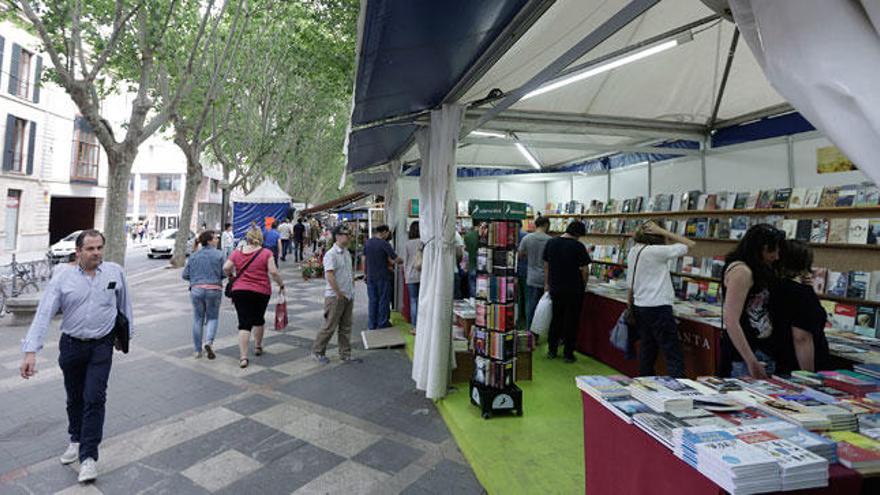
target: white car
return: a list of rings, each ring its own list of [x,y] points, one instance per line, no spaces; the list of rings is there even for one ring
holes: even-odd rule
[[[178,229],[166,229],[161,232],[153,239],[148,243],[148,258],[161,257],[171,257]],[[186,245],[186,255],[191,254],[195,238],[195,234],[189,231],[189,236]]]
[[[53,263],[72,261],[75,257],[75,243],[76,239],[82,231],[78,230],[63,238],[50,246],[48,254]]]

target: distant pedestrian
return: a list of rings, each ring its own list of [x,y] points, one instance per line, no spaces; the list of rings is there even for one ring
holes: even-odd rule
[[[208,359],[213,360],[215,356],[213,345],[219,322],[219,313],[222,297],[223,264],[226,258],[224,254],[218,247],[220,239],[216,232],[207,230],[198,236],[199,249],[189,257],[181,277],[190,282],[190,296],[194,311],[192,332],[195,356],[197,359],[202,357],[202,344]],[[205,339],[204,330],[207,326],[207,335]]]
[[[278,227],[278,231],[280,235],[281,241],[281,260],[286,262],[286,256],[290,251],[291,247],[291,243],[292,227],[288,219],[285,218]]]
[[[138,227],[138,231],[139,241],[141,243],[143,243],[144,236],[147,230],[147,228],[144,224],[140,224]]]
[[[390,230],[387,225],[380,225],[374,228],[372,237],[364,243],[364,258],[365,270],[368,293],[368,329],[372,330],[390,327],[390,307],[393,288],[394,267],[400,260],[387,239],[390,237]]]
[[[422,258],[423,244],[420,238],[419,221],[414,221],[410,226],[408,234],[408,240],[405,245],[404,250],[404,277],[408,292],[410,320],[414,334],[417,328],[418,308],[418,303],[420,287],[420,280],[422,264]]]
[[[520,243],[518,250],[520,261],[525,260],[527,264],[526,287],[526,321],[527,329],[530,329],[536,307],[544,292],[544,265],[543,256],[545,245],[552,238],[547,233],[550,223],[548,218],[542,216],[535,220],[535,232],[526,235]]]
[[[575,340],[580,323],[580,316],[589,273],[588,270],[591,260],[583,243],[578,240],[586,234],[586,228],[582,221],[574,220],[567,227],[565,233],[561,236],[550,240],[546,243],[543,256],[545,271],[545,291],[549,291],[552,302],[552,318],[548,340],[548,358],[557,358],[558,346],[561,340],[564,347],[564,358],[567,363],[575,362],[574,350]]]
[[[225,223],[225,229],[221,236],[221,249],[224,253],[225,257],[227,258],[231,255],[232,251],[235,247],[235,242],[233,230],[231,223]]]
[[[325,321],[314,342],[312,349],[313,356],[320,364],[328,364],[329,360],[325,355],[328,342],[332,337],[335,331],[338,335],[338,350],[340,358],[343,362],[359,362],[351,357],[351,334],[354,291],[353,260],[348,250],[351,234],[347,227],[343,225],[334,230],[334,244],[324,255],[323,265],[326,282],[324,306]]]
[[[319,241],[321,241],[323,237],[324,231],[323,227],[320,222],[316,218],[312,218],[309,223],[310,223],[310,231],[312,250],[313,254],[317,253]],[[324,245],[324,249],[328,248]]]
[[[67,399],[68,431],[71,443],[60,459],[63,464],[70,464],[79,459],[80,465],[78,480],[83,483],[97,479],[98,447],[102,440],[105,411],[106,392],[114,349],[114,329],[118,312],[128,317],[130,337],[133,332],[133,316],[124,272],[121,266],[111,262],[103,262],[104,237],[98,230],[84,230],[75,241],[78,266],[57,271],[42,295],[34,320],[22,344],[22,350],[25,354],[20,368],[21,376],[27,380],[36,373],[36,352],[42,349],[44,338],[53,318],[60,310],[63,314],[58,362],[63,373]]]
[[[278,225],[278,221],[273,221],[270,228],[265,229],[263,232],[263,246],[272,252],[276,266],[278,266],[279,258],[282,247],[281,236],[277,229]]]
[[[270,278],[278,284],[279,290],[284,291],[284,283],[276,265],[271,250],[264,248],[263,233],[257,228],[251,228],[246,235],[246,244],[241,248],[234,251],[222,267],[227,276],[235,275],[232,291],[232,299],[238,316],[240,367],[245,368],[249,365],[248,350],[250,335],[253,330],[256,357],[262,355],[262,345],[264,330],[266,309],[272,292]]]
[[[299,218],[293,228],[293,237],[294,247],[295,261],[299,262],[303,262],[303,253],[305,238],[305,227],[302,218]]]

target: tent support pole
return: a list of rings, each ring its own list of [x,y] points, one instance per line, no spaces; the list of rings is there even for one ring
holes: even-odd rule
[[[647,180],[648,201],[653,195],[652,189],[653,173],[653,165],[651,161],[648,161]]]
[[[786,138],[787,160],[788,180],[788,187],[793,188],[795,184],[795,174],[794,151],[794,141],[792,135],[787,135]]]
[[[700,158],[701,174],[701,189],[704,193],[707,188],[707,180],[706,151],[709,141],[708,137],[704,142],[701,142],[701,149],[702,153]]]
[[[611,193],[611,170],[610,167],[607,171],[606,195],[606,204],[610,201]]]
[[[716,100],[714,106],[712,115],[708,123],[708,129],[712,130],[716,123],[722,101],[729,78],[739,38],[740,33],[738,28],[735,28],[728,54],[724,71]]]

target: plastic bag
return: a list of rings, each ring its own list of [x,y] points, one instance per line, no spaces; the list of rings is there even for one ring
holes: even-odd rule
[[[545,292],[539,301],[537,305],[533,316],[530,330],[531,332],[542,336],[547,334],[552,320],[552,300],[549,293]]]
[[[278,300],[275,306],[275,321],[274,326],[275,330],[280,331],[285,329],[288,325],[288,318],[287,309],[286,298],[283,292],[278,295],[279,296]]]
[[[612,346],[622,352],[626,353],[628,346],[628,337],[630,329],[627,323],[627,311],[621,312],[621,314],[611,332],[609,339]]]

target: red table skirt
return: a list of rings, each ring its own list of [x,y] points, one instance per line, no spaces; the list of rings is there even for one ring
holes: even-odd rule
[[[725,494],[724,490],[673,454],[670,450],[636,426],[626,423],[587,394],[582,392],[583,401],[584,423],[585,492],[591,494],[652,495]],[[830,469],[829,486],[821,489],[781,492],[787,494],[822,494],[851,495],[863,493],[863,477],[856,472],[834,463]]]

